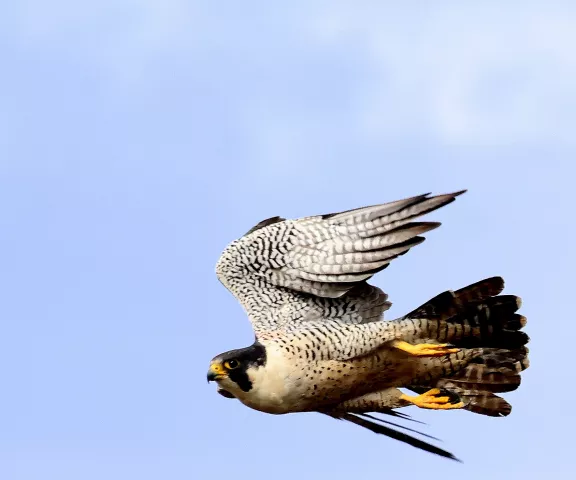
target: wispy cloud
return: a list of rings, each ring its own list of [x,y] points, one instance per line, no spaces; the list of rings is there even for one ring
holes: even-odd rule
[[[256,1],[236,5],[182,0],[104,0],[93,2],[25,0],[17,4],[12,38],[26,47],[71,57],[85,68],[98,70],[104,81],[137,89],[143,80],[176,63],[196,77],[201,77],[227,104],[229,120],[235,122],[253,151],[254,164],[265,169],[269,163],[285,164],[314,156],[316,163],[335,154],[343,144],[421,139],[450,144],[550,143],[576,145],[573,128],[576,123],[576,57],[572,52],[576,41],[576,6],[570,2],[426,2],[413,6],[374,1],[348,2],[344,1],[294,2],[287,7]]]
[[[373,67],[373,76],[355,93],[360,125],[363,130],[378,136],[403,134],[420,127],[439,140],[451,143],[492,143],[548,140],[562,142],[574,142],[573,128],[576,123],[576,56],[572,53],[576,41],[576,31],[573,27],[576,16],[576,7],[573,3],[551,4],[523,2],[489,2],[473,3],[435,2],[419,8],[390,8],[379,2],[340,3],[325,12],[312,27],[320,41],[337,48],[352,43]]]

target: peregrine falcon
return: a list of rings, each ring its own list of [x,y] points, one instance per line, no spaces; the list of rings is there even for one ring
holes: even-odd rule
[[[517,313],[521,299],[512,295],[501,295],[505,283],[501,277],[488,278],[455,291],[445,291],[400,318],[384,321],[384,313],[391,305],[383,291],[367,282],[373,275],[387,267],[394,260],[425,240],[421,235],[440,226],[438,222],[416,221],[422,216],[452,202],[465,191],[433,196],[427,194],[383,204],[334,213],[291,220],[275,217],[262,221],[225,249],[215,267],[218,278],[243,306],[252,324],[256,339],[252,346],[222,353],[211,360],[207,378],[218,383],[218,392],[226,397],[237,399],[248,407],[271,414],[317,412],[358,425],[444,457],[456,459],[451,453],[390,426],[413,430],[369,414],[376,413],[407,419],[411,418],[397,409],[408,406],[439,410],[462,409],[487,416],[507,416],[512,406],[496,394],[515,390],[520,384],[520,372],[528,367],[528,336],[521,330],[527,319]]]

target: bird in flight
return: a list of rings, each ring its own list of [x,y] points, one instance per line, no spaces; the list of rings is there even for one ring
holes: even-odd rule
[[[207,379],[218,383],[217,391],[225,397],[237,399],[248,407],[271,414],[315,412],[355,424],[435,454],[456,460],[452,453],[394,427],[416,431],[370,414],[377,413],[407,419],[411,418],[397,409],[409,406],[438,410],[461,409],[488,416],[507,416],[511,411],[511,405],[497,394],[514,390],[520,385],[520,372],[528,367],[528,336],[521,331],[527,320],[517,312],[521,299],[512,295],[501,295],[505,283],[501,277],[488,278],[455,291],[445,291],[400,318],[384,321],[384,313],[391,305],[385,292],[367,282],[371,277],[424,240],[421,235],[440,226],[437,222],[416,221],[422,216],[452,202],[465,190],[453,193],[433,196],[426,194],[388,203],[336,213],[290,220],[275,217],[262,221],[225,249],[215,267],[218,278],[243,306],[257,336],[252,346],[222,353],[211,359]]]

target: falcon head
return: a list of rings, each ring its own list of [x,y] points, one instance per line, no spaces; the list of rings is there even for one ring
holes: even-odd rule
[[[219,387],[218,392],[224,396],[231,398],[235,397],[234,392],[238,390],[245,392],[251,391],[253,384],[253,378],[251,374],[253,371],[265,365],[266,361],[266,350],[262,345],[257,342],[249,347],[241,349],[232,350],[221,354],[213,358],[210,364],[207,376],[208,381],[216,381]]]

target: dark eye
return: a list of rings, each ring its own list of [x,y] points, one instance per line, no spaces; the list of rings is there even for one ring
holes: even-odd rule
[[[224,366],[228,369],[232,370],[238,368],[240,365],[239,361],[232,359],[233,360],[226,361],[224,364]]]

